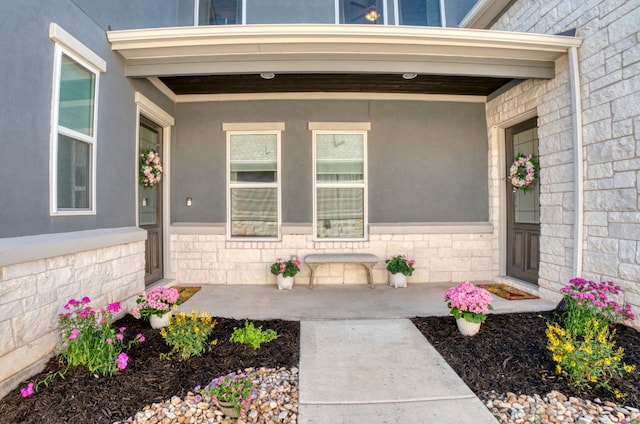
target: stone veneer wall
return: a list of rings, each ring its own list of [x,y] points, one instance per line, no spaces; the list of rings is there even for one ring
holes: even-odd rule
[[[0,266],[0,398],[23,380],[40,371],[59,342],[57,328],[58,316],[69,299],[87,296],[91,299],[91,307],[97,308],[116,301],[124,302],[144,289],[145,245],[143,236],[135,235],[140,240],[100,247],[90,250],[73,252]],[[9,249],[0,249],[1,253],[7,253]],[[127,308],[123,302],[123,312]]]
[[[633,305],[637,316],[640,312],[640,158],[640,27],[640,2],[619,0],[588,0],[577,2],[558,0],[544,1],[518,0],[491,28],[498,30],[556,34],[575,28],[584,41],[578,52],[582,106],[584,171],[584,229],[582,277],[598,281],[614,281],[623,287],[625,301]],[[556,79],[549,81],[527,81],[488,103],[487,108],[492,164],[498,164],[500,142],[499,126],[531,111],[537,111],[539,122],[541,176],[541,249],[540,292],[544,297],[558,299],[558,290],[572,278],[574,216],[572,124],[568,64],[564,57],[556,65]],[[493,201],[500,182],[494,177],[491,185]]]
[[[295,255],[302,261],[305,255],[313,253],[374,253],[381,259],[374,269],[374,283],[387,283],[387,272],[385,268],[384,259],[400,254],[416,259],[416,271],[407,279],[411,283],[446,282],[490,280],[496,275],[497,264],[493,250],[494,242],[493,227],[487,223],[475,224],[453,224],[445,227],[439,226],[398,227],[401,231],[394,231],[383,228],[372,228],[368,241],[356,242],[314,242],[309,230],[298,233],[285,232],[281,241],[274,242],[252,241],[227,241],[223,230],[202,226],[173,226],[171,230],[171,278],[182,284],[275,284],[275,277],[269,271],[270,266],[279,257],[287,259]],[[361,265],[348,265],[334,264],[318,267],[315,284],[367,284],[366,270]],[[309,284],[309,268],[303,264],[301,272],[296,276],[296,284]]]

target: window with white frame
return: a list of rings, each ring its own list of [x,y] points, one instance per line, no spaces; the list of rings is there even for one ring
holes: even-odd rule
[[[257,125],[245,124],[225,124],[224,128],[227,133],[227,169],[228,191],[227,200],[228,210],[227,217],[228,232],[230,239],[253,238],[279,238],[281,222],[280,179],[280,144],[282,125],[277,123],[273,125],[264,124],[265,130],[257,129]]]
[[[314,240],[362,240],[366,238],[365,230],[367,223],[367,192],[366,188],[367,176],[367,130],[315,129],[313,133],[314,213]],[[310,125],[310,129],[326,127],[326,125]],[[355,127],[361,127],[355,123]]]
[[[54,85],[52,107],[51,158],[51,213],[55,215],[90,214],[95,213],[95,182],[97,103],[99,74],[106,69],[105,63],[88,49],[55,24],[51,24],[50,36],[56,42],[54,50]]]

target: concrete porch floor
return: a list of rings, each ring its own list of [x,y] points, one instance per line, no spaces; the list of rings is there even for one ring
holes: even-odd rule
[[[405,288],[394,288],[386,284],[377,284],[373,290],[365,284],[359,285],[316,285],[312,290],[305,285],[294,285],[293,290],[278,290],[275,285],[201,285],[202,289],[178,309],[188,313],[194,309],[219,317],[260,320],[275,319],[307,321],[312,320],[373,319],[408,318],[419,316],[447,316],[449,312],[444,300],[444,292],[455,283],[410,284]],[[515,301],[503,299],[494,294],[491,313],[531,312],[555,309],[556,305],[540,299]]]

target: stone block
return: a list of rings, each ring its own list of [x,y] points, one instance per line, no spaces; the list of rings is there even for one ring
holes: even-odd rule
[[[3,381],[25,368],[43,358],[48,356],[52,352],[56,345],[57,339],[54,332],[45,334],[29,343],[15,349],[0,357],[0,381]]]
[[[20,315],[13,318],[13,326],[16,345],[21,346],[36,341],[44,335],[55,330],[57,323],[57,314],[61,312],[57,304],[52,303],[36,309],[27,309]]]
[[[2,320],[0,323],[0,357],[15,349],[16,347],[13,337],[12,331],[11,320]]]
[[[46,271],[46,260],[42,259],[43,260],[32,261],[21,263],[9,265],[2,267],[3,271],[3,280],[10,280],[32,275],[38,273]]]
[[[0,321],[7,321],[19,316],[24,313],[25,309],[24,306],[24,302],[21,300],[14,300],[12,301],[3,303],[0,309]]]
[[[624,263],[619,265],[619,276],[626,279],[634,281],[640,281],[640,265]]]
[[[4,281],[0,281],[0,305],[3,305],[7,303],[34,295],[37,290],[36,276],[30,275],[13,279],[9,279]]]
[[[636,175],[636,171],[628,171],[626,172],[619,172],[614,175],[614,188],[622,188],[635,187],[637,182]]]
[[[97,263],[109,262],[118,258],[122,256],[122,247],[119,245],[103,248],[96,250]]]
[[[584,253],[584,270],[592,272],[599,275],[617,275],[618,271],[618,259],[617,255],[586,251]]]
[[[616,189],[614,190],[606,190],[585,192],[584,197],[585,206],[591,206],[591,210],[596,206],[598,210],[613,211],[636,211],[637,191],[634,189]]]

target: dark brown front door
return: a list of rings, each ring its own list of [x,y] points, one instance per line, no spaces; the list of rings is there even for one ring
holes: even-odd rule
[[[162,227],[163,223],[162,210],[162,179],[159,184],[153,187],[146,187],[140,183],[139,188],[139,227],[147,231],[147,238],[145,248],[145,257],[146,261],[145,272],[145,284],[148,285],[163,278],[163,238]],[[140,153],[148,148],[158,152],[162,158],[162,149],[161,128],[145,118],[141,117],[139,131],[139,141]]]
[[[518,191],[513,193],[511,184],[507,181],[507,275],[516,278],[533,283],[538,284],[539,258],[540,223],[539,181],[537,181],[532,189],[527,192]],[[506,146],[507,170],[520,152],[526,155],[531,154],[538,158],[537,118],[535,118],[506,130]]]

